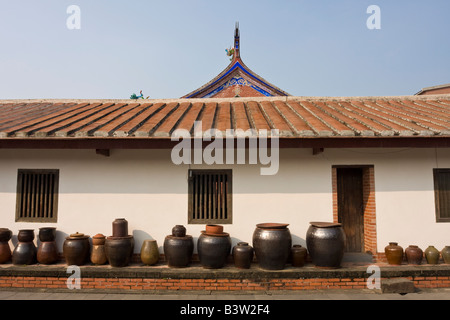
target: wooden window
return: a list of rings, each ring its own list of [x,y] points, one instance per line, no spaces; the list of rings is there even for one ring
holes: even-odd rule
[[[59,170],[29,169],[19,169],[18,172],[17,191],[16,214],[16,221],[35,222],[57,222],[58,189],[59,177]]]
[[[193,224],[218,224],[216,223],[228,224],[232,223],[232,170],[189,170],[189,182],[188,191],[189,195],[188,204],[188,223]]]
[[[436,222],[450,222],[450,169],[433,169],[434,181],[435,197],[436,215]]]

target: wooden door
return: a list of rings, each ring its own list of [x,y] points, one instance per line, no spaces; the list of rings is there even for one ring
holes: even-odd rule
[[[363,252],[364,248],[364,238],[363,234],[364,220],[363,189],[363,172],[362,168],[337,168],[337,187],[338,209],[338,221],[342,224],[346,237],[346,252]]]

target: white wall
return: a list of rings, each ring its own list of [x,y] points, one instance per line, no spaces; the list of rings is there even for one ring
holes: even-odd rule
[[[111,157],[96,155],[94,150],[0,150],[0,227],[10,228],[14,234],[12,246],[17,242],[16,237],[18,230],[34,228],[37,236],[39,227],[56,225],[58,232],[57,240],[61,251],[65,236],[78,231],[92,236],[100,232],[108,236],[112,233],[112,221],[116,218],[127,218],[129,225],[129,230],[136,238],[135,252],[139,252],[143,239],[156,239],[161,251],[164,238],[177,223],[185,225],[189,234],[197,238],[205,225],[187,225],[187,176],[189,165],[172,165],[169,150],[111,150]],[[224,226],[225,231],[230,233],[234,244],[240,241],[251,242],[256,223],[269,222],[288,223],[295,243],[305,245],[305,237],[310,221],[332,221],[331,165],[374,165],[375,176],[378,244],[378,251],[383,251],[388,242],[395,241],[405,248],[411,244],[416,244],[425,249],[429,244],[434,245],[440,250],[446,245],[450,245],[450,223],[435,223],[435,213],[432,168],[450,168],[450,149],[328,149],[313,157],[311,149],[281,149],[278,175],[260,176],[260,165],[193,165],[189,168],[233,168],[233,224]],[[17,173],[18,168],[60,169],[58,223],[15,223],[15,212]]]

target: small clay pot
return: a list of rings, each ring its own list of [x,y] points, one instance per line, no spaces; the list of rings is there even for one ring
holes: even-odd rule
[[[445,264],[450,264],[450,246],[446,246],[442,249],[441,254]]]
[[[433,246],[429,246],[425,251],[425,256],[428,264],[438,264],[440,256],[440,252]]]
[[[223,234],[223,226],[219,225],[206,225],[205,230],[207,234]]]
[[[42,242],[46,242],[55,241],[56,237],[56,228],[54,227],[43,227],[39,229],[39,240]]]
[[[114,220],[112,224],[112,236],[115,237],[127,237],[128,235],[128,223],[126,219],[122,218],[118,218]]]
[[[18,231],[18,241],[21,242],[29,242],[33,241],[35,236],[34,231],[33,229],[23,229]]]
[[[172,236],[177,237],[184,237],[186,234],[186,228],[182,225],[177,225],[172,228]]]
[[[253,247],[251,247],[248,243],[244,242],[240,242],[235,246],[233,247],[232,251],[235,267],[242,269],[249,269],[253,260],[254,252]]]
[[[390,242],[388,246],[385,247],[385,253],[388,263],[392,265],[401,265],[403,260],[403,248],[400,246],[395,242]]]
[[[146,265],[153,265],[157,263],[159,259],[159,252],[156,240],[144,240],[143,244],[142,245],[140,254],[141,258],[141,261]]]
[[[406,259],[408,264],[416,265],[420,265],[422,263],[423,257],[423,251],[416,245],[410,245],[405,249],[405,253]]]
[[[0,242],[6,242],[10,240],[12,236],[12,231],[10,229],[6,228],[0,228]]]
[[[92,248],[91,252],[90,259],[92,263],[97,265],[101,265],[105,264],[108,260],[107,261],[105,246],[103,245],[93,245]]]
[[[96,235],[92,237],[92,244],[95,245],[104,245],[106,240],[106,236],[105,236],[102,234],[96,234]]]
[[[302,267],[305,265],[307,254],[307,250],[306,248],[301,246],[302,245],[293,245],[293,247],[291,249],[292,266],[297,267]]]

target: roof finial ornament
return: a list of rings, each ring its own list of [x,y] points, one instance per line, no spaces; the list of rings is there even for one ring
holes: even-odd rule
[[[235,27],[235,32],[234,49],[235,53],[234,54],[234,58],[240,58],[240,37],[239,26],[239,22],[236,22]]]

